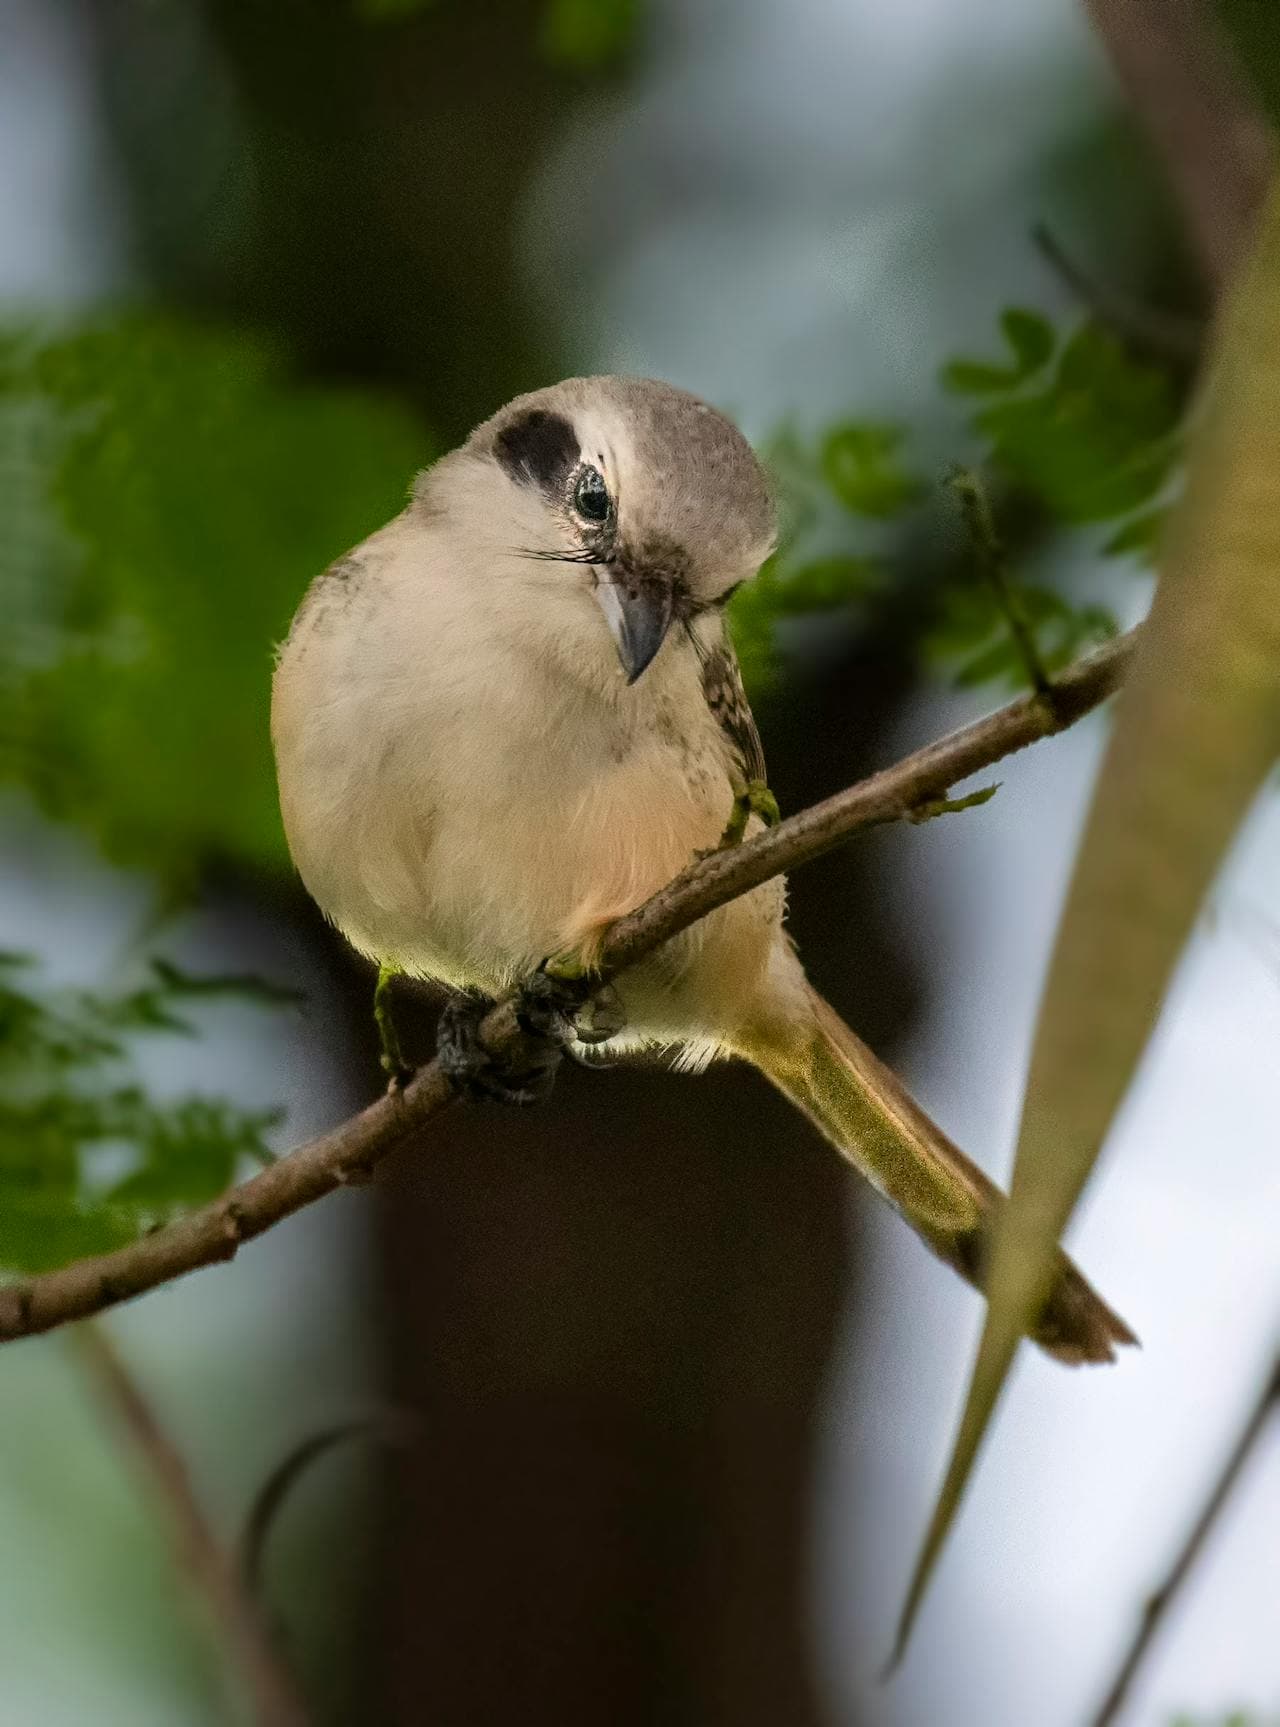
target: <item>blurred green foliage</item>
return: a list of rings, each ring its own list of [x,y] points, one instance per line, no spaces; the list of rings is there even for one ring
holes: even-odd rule
[[[1005,353],[994,358],[953,357],[939,373],[944,392],[966,404],[964,437],[977,445],[981,467],[998,495],[1030,505],[1053,531],[1108,529],[1101,552],[1145,566],[1153,561],[1182,455],[1183,402],[1179,383],[1092,320],[1063,336],[1038,312],[1013,306],[998,320]],[[883,527],[911,528],[914,518],[938,507],[939,487],[927,485],[909,462],[905,428],[849,419],[808,440],[787,427],[766,451],[780,496],[783,527],[779,552],[732,602],[730,618],[749,687],[759,693],[778,673],[778,628],[788,618],[860,608],[892,579]],[[959,560],[968,575],[948,583],[923,643],[926,659],[966,687],[995,681],[1013,688],[1027,685],[1027,666],[1011,635],[1005,601],[982,577],[980,557]],[[1007,581],[1048,672],[1056,671],[1116,632],[1116,620],[1105,607],[1012,572]]]
[[[641,20],[641,0],[546,0],[537,32],[537,49],[548,63],[571,71],[593,73],[609,70],[624,61],[634,45]],[[440,6],[442,0],[350,0],[356,16],[370,23],[394,22],[414,17]]]
[[[45,810],[86,830],[113,860],[139,865],[179,888],[207,858],[225,855],[252,866],[284,863],[268,736],[270,658],[309,579],[401,506],[409,477],[430,453],[425,435],[402,411],[364,393],[300,385],[271,351],[248,336],[136,315],[50,337],[11,336],[0,350],[0,508],[8,525],[0,555],[8,625],[0,657],[0,775],[30,787]]]
[[[1273,0],[1215,0],[1216,9],[1234,43],[1239,62],[1253,81],[1258,96],[1274,123],[1280,124],[1280,10]]]
[[[939,619],[927,635],[927,656],[950,675],[957,688],[970,688],[995,681],[1013,690],[1029,686],[1028,664],[1010,628],[1007,610],[998,594],[987,584],[979,580],[952,586],[943,594]],[[1050,676],[1118,632],[1113,613],[1099,604],[1074,602],[1050,587],[1020,579],[1009,583],[1013,599],[1034,640],[1040,665]]]
[[[1280,1727],[1280,1717],[1266,1716],[1247,1710],[1234,1710],[1220,1717],[1210,1717],[1187,1714],[1180,1714],[1172,1719],[1169,1727]]]
[[[246,1111],[220,1099],[193,1095],[159,1102],[141,1085],[134,1063],[134,1040],[141,1036],[195,1036],[190,1010],[196,1001],[221,993],[269,1003],[293,998],[249,979],[193,978],[160,960],[140,987],[114,995],[48,989],[29,958],[0,950],[0,1267],[31,1273],[117,1246],[184,1209],[212,1198],[229,1186],[243,1160],[266,1161],[272,1157],[264,1136],[279,1118],[275,1112]]]
[[[1181,415],[1180,393],[1168,373],[1132,355],[1114,334],[1088,321],[1061,343],[1048,323],[1033,313],[1010,309],[1000,321],[1013,358],[1007,366],[960,359],[943,368],[942,383],[951,393],[981,399],[971,418],[972,429],[985,444],[993,470],[1026,488],[1060,523],[1117,522],[1150,503],[1165,484],[1180,453],[1178,431]]]
[[[539,48],[549,63],[577,72],[601,72],[621,64],[631,51],[637,37],[641,18],[640,0],[548,0],[539,35]]]

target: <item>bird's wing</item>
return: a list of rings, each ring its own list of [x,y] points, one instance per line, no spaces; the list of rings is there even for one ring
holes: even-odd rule
[[[709,645],[695,638],[702,670],[702,687],[707,704],[729,744],[742,777],[742,786],[767,783],[767,773],[762,744],[744,688],[737,658],[730,643],[722,634],[720,639]]]

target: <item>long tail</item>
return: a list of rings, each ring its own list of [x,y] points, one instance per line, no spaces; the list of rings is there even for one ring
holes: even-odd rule
[[[884,1196],[931,1249],[975,1287],[982,1290],[994,1226],[1005,1196],[942,1132],[914,1102],[894,1073],[847,1027],[834,1010],[806,983],[803,1031],[792,1021],[780,1032],[761,1031],[744,1040],[740,1050]],[[1117,1346],[1136,1343],[1135,1335],[1094,1290],[1070,1259],[1060,1252],[1056,1280],[1030,1336],[1053,1357],[1070,1364],[1111,1361]]]

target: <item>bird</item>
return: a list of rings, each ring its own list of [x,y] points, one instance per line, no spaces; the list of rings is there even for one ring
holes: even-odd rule
[[[478,1018],[492,1001],[546,978],[549,958],[589,975],[611,924],[664,886],[699,854],[760,831],[776,818],[762,746],[725,619],[730,596],[756,574],[776,544],[776,512],[770,479],[743,433],[714,407],[670,383],[623,376],[576,377],[517,397],[416,478],[405,509],[311,582],[276,658],[271,731],[284,829],[301,880],[328,919],[379,968],[379,1014],[390,1066],[403,1064],[384,1000],[392,976],[431,980],[449,992],[438,1052],[462,1090],[523,1100],[541,1090],[531,1074],[502,1076],[477,1040]],[[980,1290],[1004,1195],[916,1104],[905,1086],[811,986],[785,925],[786,885],[776,878],[713,911],[615,979],[593,1018],[589,1006],[569,1028],[582,1056],[662,1050],[688,1071],[731,1057],[755,1066],[878,1191],[937,1256]],[[1108,1361],[1134,1334],[1061,1251],[1029,1337],[1067,1364]]]

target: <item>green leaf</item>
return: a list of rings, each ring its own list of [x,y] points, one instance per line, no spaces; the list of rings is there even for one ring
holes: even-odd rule
[[[944,389],[953,394],[979,396],[1000,394],[1017,386],[1021,380],[1021,374],[1016,368],[966,359],[953,359],[942,366],[939,376]]]
[[[1000,316],[1000,328],[1015,358],[1019,377],[1025,380],[1049,363],[1056,345],[1056,337],[1052,326],[1042,314],[1022,308],[1013,307],[1005,310]]]
[[[107,1198],[110,1204],[132,1207],[155,1218],[211,1201],[231,1185],[239,1160],[246,1155],[261,1163],[270,1157],[261,1136],[281,1120],[278,1112],[238,1112],[222,1101],[188,1097],[163,1113],[158,1113],[147,1123],[141,1166],[109,1191]]]
[[[1001,333],[1014,358],[1009,366],[967,359],[952,360],[942,371],[943,386],[954,393],[986,399],[973,416],[972,426],[987,443],[987,460],[1040,499],[1060,522],[1079,523],[1117,519],[1144,507],[1165,484],[1180,457],[1181,385],[1157,366],[1136,358],[1112,333],[1091,320],[1078,327],[1051,366],[1058,342],[1051,326],[1038,313],[1012,307],[1001,314]]]
[[[899,455],[906,435],[900,427],[864,421],[850,421],[831,430],[822,441],[821,470],[833,494],[849,511],[879,519],[889,519],[901,513],[921,495],[920,483],[905,471]]]
[[[1144,562],[1154,562],[1165,532],[1169,516],[1168,509],[1160,508],[1145,512],[1126,521],[1111,535],[1102,548],[1106,556],[1136,556]]]
[[[960,358],[951,360],[942,367],[940,376],[944,388],[953,394],[982,396],[1003,394],[1017,389],[1047,365],[1053,354],[1057,339],[1051,324],[1041,314],[1022,308],[1005,309],[1000,318],[1001,332],[1013,356],[1013,363],[1009,365]]]
[[[1006,637],[997,641],[977,655],[964,662],[955,674],[954,681],[959,688],[973,687],[997,679],[1018,678],[1024,670],[1020,656],[1012,639]]]
[[[1142,507],[1164,486],[1179,452],[1175,435],[1182,409],[1175,384],[1160,369],[1135,360],[1109,332],[1087,323],[1068,342],[1050,379],[1036,390],[990,404],[975,415],[974,426],[990,443],[992,460],[1041,499],[1054,515],[1070,524],[1109,520]]]
[[[277,992],[256,980],[193,977],[164,962],[156,962],[152,981],[137,990],[106,996],[89,991],[51,991],[22,956],[0,953],[0,1266],[31,1273],[122,1244],[187,1207],[205,1202],[229,1186],[242,1159],[264,1162],[272,1157],[265,1135],[278,1119],[277,1112],[243,1110],[225,1101],[190,1095],[163,1102],[150,1097],[135,1077],[128,1033],[190,1034],[193,1028],[173,1010],[171,1003],[232,992],[258,1001],[275,999]],[[104,1187],[99,1156],[107,1150],[115,1161],[112,1184]],[[127,1175],[118,1175],[121,1152],[132,1161]]]
[[[758,697],[775,681],[778,670],[776,643],[777,624],[784,618],[803,616],[850,606],[880,586],[885,578],[881,564],[875,558],[839,553],[792,563],[792,554],[786,551],[773,554],[755,577],[736,590],[727,611],[730,632],[748,690]]]
[[[949,672],[958,687],[966,688],[997,680],[1012,688],[1028,688],[1027,666],[1010,637],[1008,621],[989,586],[974,584],[950,589],[945,595],[940,618],[924,640],[929,660]],[[1055,591],[1038,585],[1014,583],[1011,592],[1030,628],[1041,663],[1052,674],[1117,633],[1117,623],[1111,612],[1096,604],[1073,605]]]
[[[553,64],[576,72],[595,72],[613,67],[623,62],[634,45],[640,20],[640,0],[549,0],[543,18],[540,35],[541,50],[546,59]]]
[[[0,512],[4,519],[5,629],[0,634],[0,776],[26,784],[48,812],[88,830],[112,859],[149,868],[179,887],[213,855],[259,866],[285,864],[269,743],[270,656],[310,578],[401,507],[413,471],[427,454],[425,439],[401,411],[366,394],[295,384],[276,353],[243,336],[139,314],[24,344],[0,395]]]
[[[882,580],[880,565],[873,558],[848,555],[833,555],[810,561],[789,572],[776,585],[776,605],[781,614],[796,615],[837,608],[871,592]]]
[[[1103,765],[1063,914],[1037,1030],[1010,1198],[993,1250],[986,1321],[957,1438],[910,1586],[898,1634],[902,1650],[957,1511],[1023,1333],[1043,1300],[1056,1249],[1143,1051],[1179,955],[1231,838],[1280,752],[1280,415],[1280,185],[1263,214],[1257,251],[1225,311],[1206,404],[1193,436],[1186,494],[1176,508],[1162,575]]]

